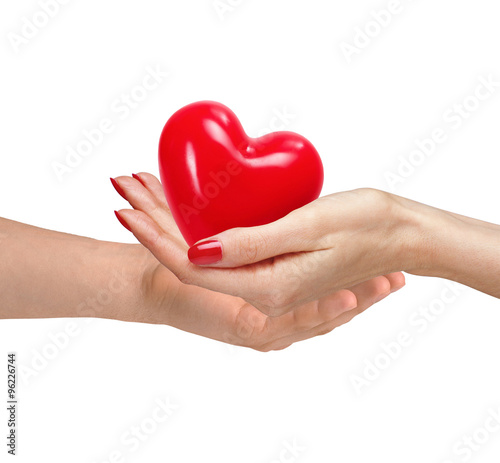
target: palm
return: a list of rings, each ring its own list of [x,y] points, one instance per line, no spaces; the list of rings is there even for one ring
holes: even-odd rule
[[[168,324],[189,332],[232,344],[250,347],[263,351],[282,349],[300,340],[326,333],[347,322],[370,306],[380,294],[384,280],[375,280],[364,283],[351,291],[342,290],[320,300],[306,304],[286,314],[276,317],[268,316],[240,298],[181,283],[173,273],[160,263],[153,263],[146,273],[145,284],[147,291],[147,298],[151,301],[149,314],[150,322]],[[356,308],[352,309],[354,297],[358,304]]]

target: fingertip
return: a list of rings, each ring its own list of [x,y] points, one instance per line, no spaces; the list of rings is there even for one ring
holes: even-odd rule
[[[122,226],[126,228],[128,231],[132,232],[131,228],[130,227],[121,214],[121,213],[115,210],[114,212],[116,217]]]
[[[391,282],[385,276],[376,277],[373,281],[374,285],[374,296],[373,303],[379,302],[386,298],[391,292],[392,288]]]
[[[358,301],[356,296],[352,291],[346,290],[345,290],[347,294],[344,296],[345,311],[347,311],[355,309],[358,305]]]
[[[219,240],[205,240],[195,244],[188,249],[188,258],[190,262],[196,265],[202,266],[203,265],[212,265],[218,263],[222,260],[222,246]]]
[[[137,175],[144,181],[155,181],[159,182],[159,179],[154,175],[149,172],[140,172],[135,175]]]
[[[391,285],[391,293],[397,291],[405,286],[406,282],[405,275],[401,272],[396,272],[386,275],[386,277]]]
[[[115,178],[110,177],[110,180],[114,188],[123,199],[127,200],[126,196],[124,191]]]
[[[323,318],[325,322],[333,319],[345,312],[355,309],[358,305],[358,300],[356,296],[352,291],[346,289],[342,289],[321,300],[318,307],[320,311],[324,313]]]
[[[343,311],[348,311],[353,309],[357,307],[358,303],[358,301],[356,295],[351,291],[347,289],[344,289],[337,292],[337,297],[341,298],[340,299]]]
[[[137,180],[145,187],[146,187],[145,182],[141,179],[140,175],[134,173],[133,172],[132,177]]]

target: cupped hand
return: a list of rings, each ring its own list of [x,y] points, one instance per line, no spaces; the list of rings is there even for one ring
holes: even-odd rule
[[[288,315],[289,319],[296,316],[295,310],[320,310],[323,305],[340,294],[348,294],[363,297],[363,303],[357,303],[355,311],[373,304],[374,300],[404,286],[404,276],[399,272],[375,272],[365,277],[357,275],[341,279],[326,257],[325,239],[317,245],[313,238],[326,227],[318,218],[315,211],[304,211],[309,221],[302,217],[296,217],[306,230],[295,238],[288,224],[276,230],[275,240],[282,243],[291,238],[297,247],[319,247],[318,252],[304,251],[290,253],[289,249],[284,255],[279,255],[281,250],[277,245],[273,254],[268,244],[264,249],[252,245],[252,236],[239,234],[251,231],[259,235],[259,230],[268,226],[230,230],[218,235],[222,238],[225,233],[224,258],[217,264],[223,267],[242,266],[234,268],[203,267],[190,262],[187,257],[188,247],[177,227],[168,207],[160,181],[149,173],[140,173],[133,178],[124,176],[114,179],[115,188],[130,203],[134,210],[120,210],[118,214],[120,220],[169,272],[173,273],[183,285],[197,291],[206,289],[227,295],[243,299],[251,309],[263,312],[262,316],[279,316]],[[375,297],[368,297],[368,305],[363,296],[367,288],[374,288]],[[315,232],[315,227],[319,227],[319,232],[303,241],[308,232]],[[249,251],[240,251],[238,243]],[[235,233],[230,242],[228,233]],[[264,239],[256,242],[264,246]],[[354,239],[352,245],[359,248]],[[348,264],[342,260],[336,264]],[[297,223],[295,230],[301,228]],[[269,225],[275,226],[279,221]],[[295,309],[290,315],[286,313]]]
[[[268,316],[241,298],[182,283],[173,273],[151,256],[151,263],[144,275],[144,309],[139,317],[136,313],[130,318],[134,321],[166,324],[199,335],[235,345],[247,347],[260,351],[281,350],[296,342],[331,332],[335,328],[346,323],[372,305],[404,285],[404,279],[398,274],[378,277],[346,290],[341,290],[323,298],[303,305],[285,314],[275,317]]]

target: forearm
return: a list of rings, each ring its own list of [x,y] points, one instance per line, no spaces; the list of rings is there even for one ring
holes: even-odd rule
[[[415,245],[413,256],[414,266],[409,266],[406,270],[412,274],[440,277],[456,281],[496,297],[500,298],[500,226],[435,208],[398,197],[398,201],[406,210],[404,215],[412,218],[413,224],[411,228]]]
[[[106,318],[122,318],[119,312],[127,313],[136,309],[141,303],[141,264],[146,262],[146,254],[141,246],[100,241],[88,238],[43,229],[0,218],[0,318],[36,318],[92,316]]]

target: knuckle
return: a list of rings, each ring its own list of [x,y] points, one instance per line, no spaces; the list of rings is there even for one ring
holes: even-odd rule
[[[178,278],[181,283],[185,285],[192,285],[193,283],[191,279],[187,277],[180,277]]]
[[[316,208],[304,206],[301,210],[297,210],[297,221],[298,219],[303,226],[307,226],[311,229],[314,229],[318,225],[320,220],[321,220],[321,216],[318,212]],[[298,217],[299,212],[301,217]]]
[[[251,324],[245,321],[238,321],[235,327],[236,331],[236,334],[240,340],[246,343],[252,339],[254,335],[255,329],[255,327]],[[238,318],[241,320],[241,317]]]
[[[251,313],[245,310],[240,310],[236,316],[234,322],[234,331],[236,336],[239,340],[240,344],[248,347],[252,347],[255,345],[257,345],[260,340],[258,335],[260,326],[258,316],[252,316]]]
[[[361,188],[356,191],[363,195],[364,201],[370,205],[372,210],[387,209],[390,205],[390,196],[387,192],[373,188]]]
[[[260,249],[262,249],[262,236],[256,233],[252,233],[242,232],[240,240],[240,247],[241,257],[247,261],[253,262],[257,259]]]
[[[138,226],[142,231],[142,235],[144,240],[144,244],[150,249],[157,249],[160,247],[163,237],[158,231],[153,224],[151,219],[147,216],[141,214],[138,219]]]
[[[158,216],[161,209],[160,205],[155,202],[153,202],[152,204],[151,202],[150,208],[148,212],[149,215],[153,217]]]

